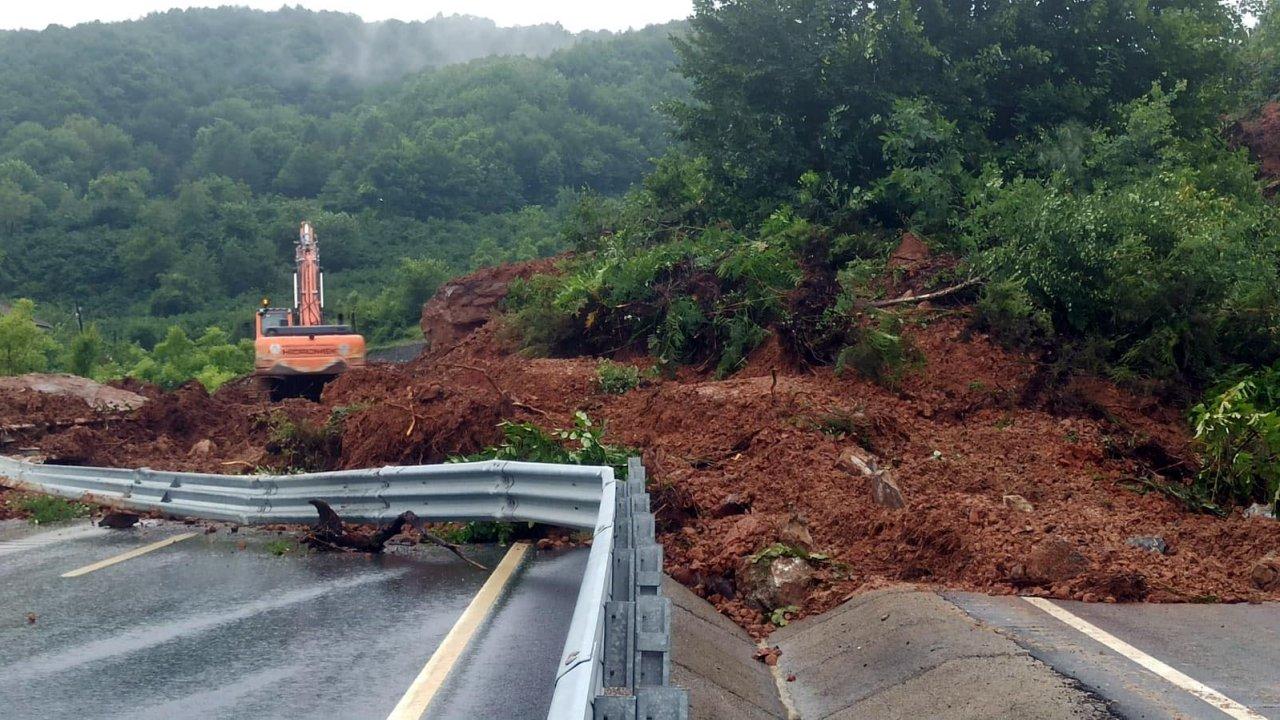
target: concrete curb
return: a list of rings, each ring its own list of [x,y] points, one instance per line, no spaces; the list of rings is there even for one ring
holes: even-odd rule
[[[779,698],[774,679],[768,667],[754,658],[755,644],[745,631],[716,611],[714,607],[675,581],[664,577],[663,592],[673,603],[672,628],[673,654],[672,683],[689,690],[691,720],[768,720],[787,717]]]

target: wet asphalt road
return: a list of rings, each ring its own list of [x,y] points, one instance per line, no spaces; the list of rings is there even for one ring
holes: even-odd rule
[[[380,556],[290,552],[278,557],[268,550],[274,535],[248,532],[204,534],[74,579],[60,574],[194,528],[175,523],[131,531],[104,531],[81,524],[51,529],[2,523],[0,533],[0,718],[386,718],[488,575],[431,546]],[[543,718],[586,552],[557,554],[533,553],[427,713],[432,718]],[[505,549],[479,546],[469,553],[489,568],[497,564]]]
[[[1280,603],[1246,604],[1111,604],[1052,601],[1057,606],[1237,702],[1260,717],[1280,720]],[[1166,718],[1226,719],[1231,716],[1017,597],[992,597],[970,593],[947,593],[945,597],[975,618],[1002,631],[1037,658],[1107,700],[1118,717],[1135,720]]]

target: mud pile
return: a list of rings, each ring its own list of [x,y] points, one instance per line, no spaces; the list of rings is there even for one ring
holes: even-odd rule
[[[669,572],[750,630],[764,632],[771,611],[797,605],[796,616],[827,610],[854,593],[900,581],[964,589],[1103,601],[1231,601],[1280,599],[1280,591],[1261,589],[1250,576],[1257,563],[1280,548],[1280,524],[1270,519],[1195,515],[1140,481],[1176,481],[1196,465],[1184,418],[1177,410],[1087,376],[1046,392],[1038,359],[1009,352],[971,329],[966,307],[914,307],[905,325],[926,361],[892,390],[855,376],[837,377],[829,368],[801,369],[777,342],[766,343],[733,378],[719,381],[686,368],[673,380],[650,380],[622,396],[597,391],[595,358],[527,359],[514,351],[498,318],[402,366],[378,365],[350,372],[327,387],[320,403],[269,404],[246,383],[209,395],[192,386],[147,404],[129,425],[107,432],[87,427],[52,433],[40,443],[55,458],[74,445],[93,463],[231,471],[273,461],[268,415],[281,411],[295,421],[330,425],[340,435],[332,467],[434,462],[494,443],[500,419],[531,421],[545,427],[569,427],[577,409],[607,423],[607,440],[643,451]],[[204,454],[192,454],[204,438],[216,446]]]
[[[1261,175],[1268,181],[1268,191],[1273,193],[1280,184],[1280,103],[1270,102],[1265,104],[1249,117],[1244,118],[1235,124],[1232,134],[1236,142],[1248,148],[1253,159],[1259,163]]]

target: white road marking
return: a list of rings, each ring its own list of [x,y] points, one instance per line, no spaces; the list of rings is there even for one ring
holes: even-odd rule
[[[1212,705],[1226,714],[1238,720],[1267,720],[1264,716],[1237,702],[1208,686],[1190,677],[1148,654],[1134,647],[1044,598],[1024,597],[1026,601],[1087,636],[1099,642],[1178,687]]]
[[[434,696],[442,686],[452,668],[482,623],[489,614],[530,548],[528,543],[517,543],[512,546],[461,615],[389,716],[387,720],[420,720]]]
[[[62,574],[61,578],[72,578],[81,576],[89,573],[145,554],[193,537],[202,534],[198,532],[189,532],[176,535],[85,566]]]
[[[72,527],[60,528],[10,540],[0,541],[0,556],[3,556],[73,540],[107,534],[110,530],[87,524]]]

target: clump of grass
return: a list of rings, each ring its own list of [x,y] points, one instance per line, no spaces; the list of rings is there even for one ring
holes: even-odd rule
[[[515,533],[516,527],[510,523],[490,521],[473,521],[460,524],[449,528],[440,533],[440,537],[456,544],[496,543],[500,545],[508,545]]]
[[[35,524],[43,524],[61,521],[87,516],[90,511],[90,507],[84,504],[68,501],[61,498],[41,495],[37,495],[18,500],[17,507],[30,515],[30,523]]]
[[[277,556],[282,556],[297,550],[297,545],[292,541],[281,539],[277,539],[267,542],[264,548],[271,554]]]
[[[598,364],[596,374],[596,385],[604,393],[621,395],[639,386],[641,381],[640,369],[633,365],[620,363],[605,359]]]

